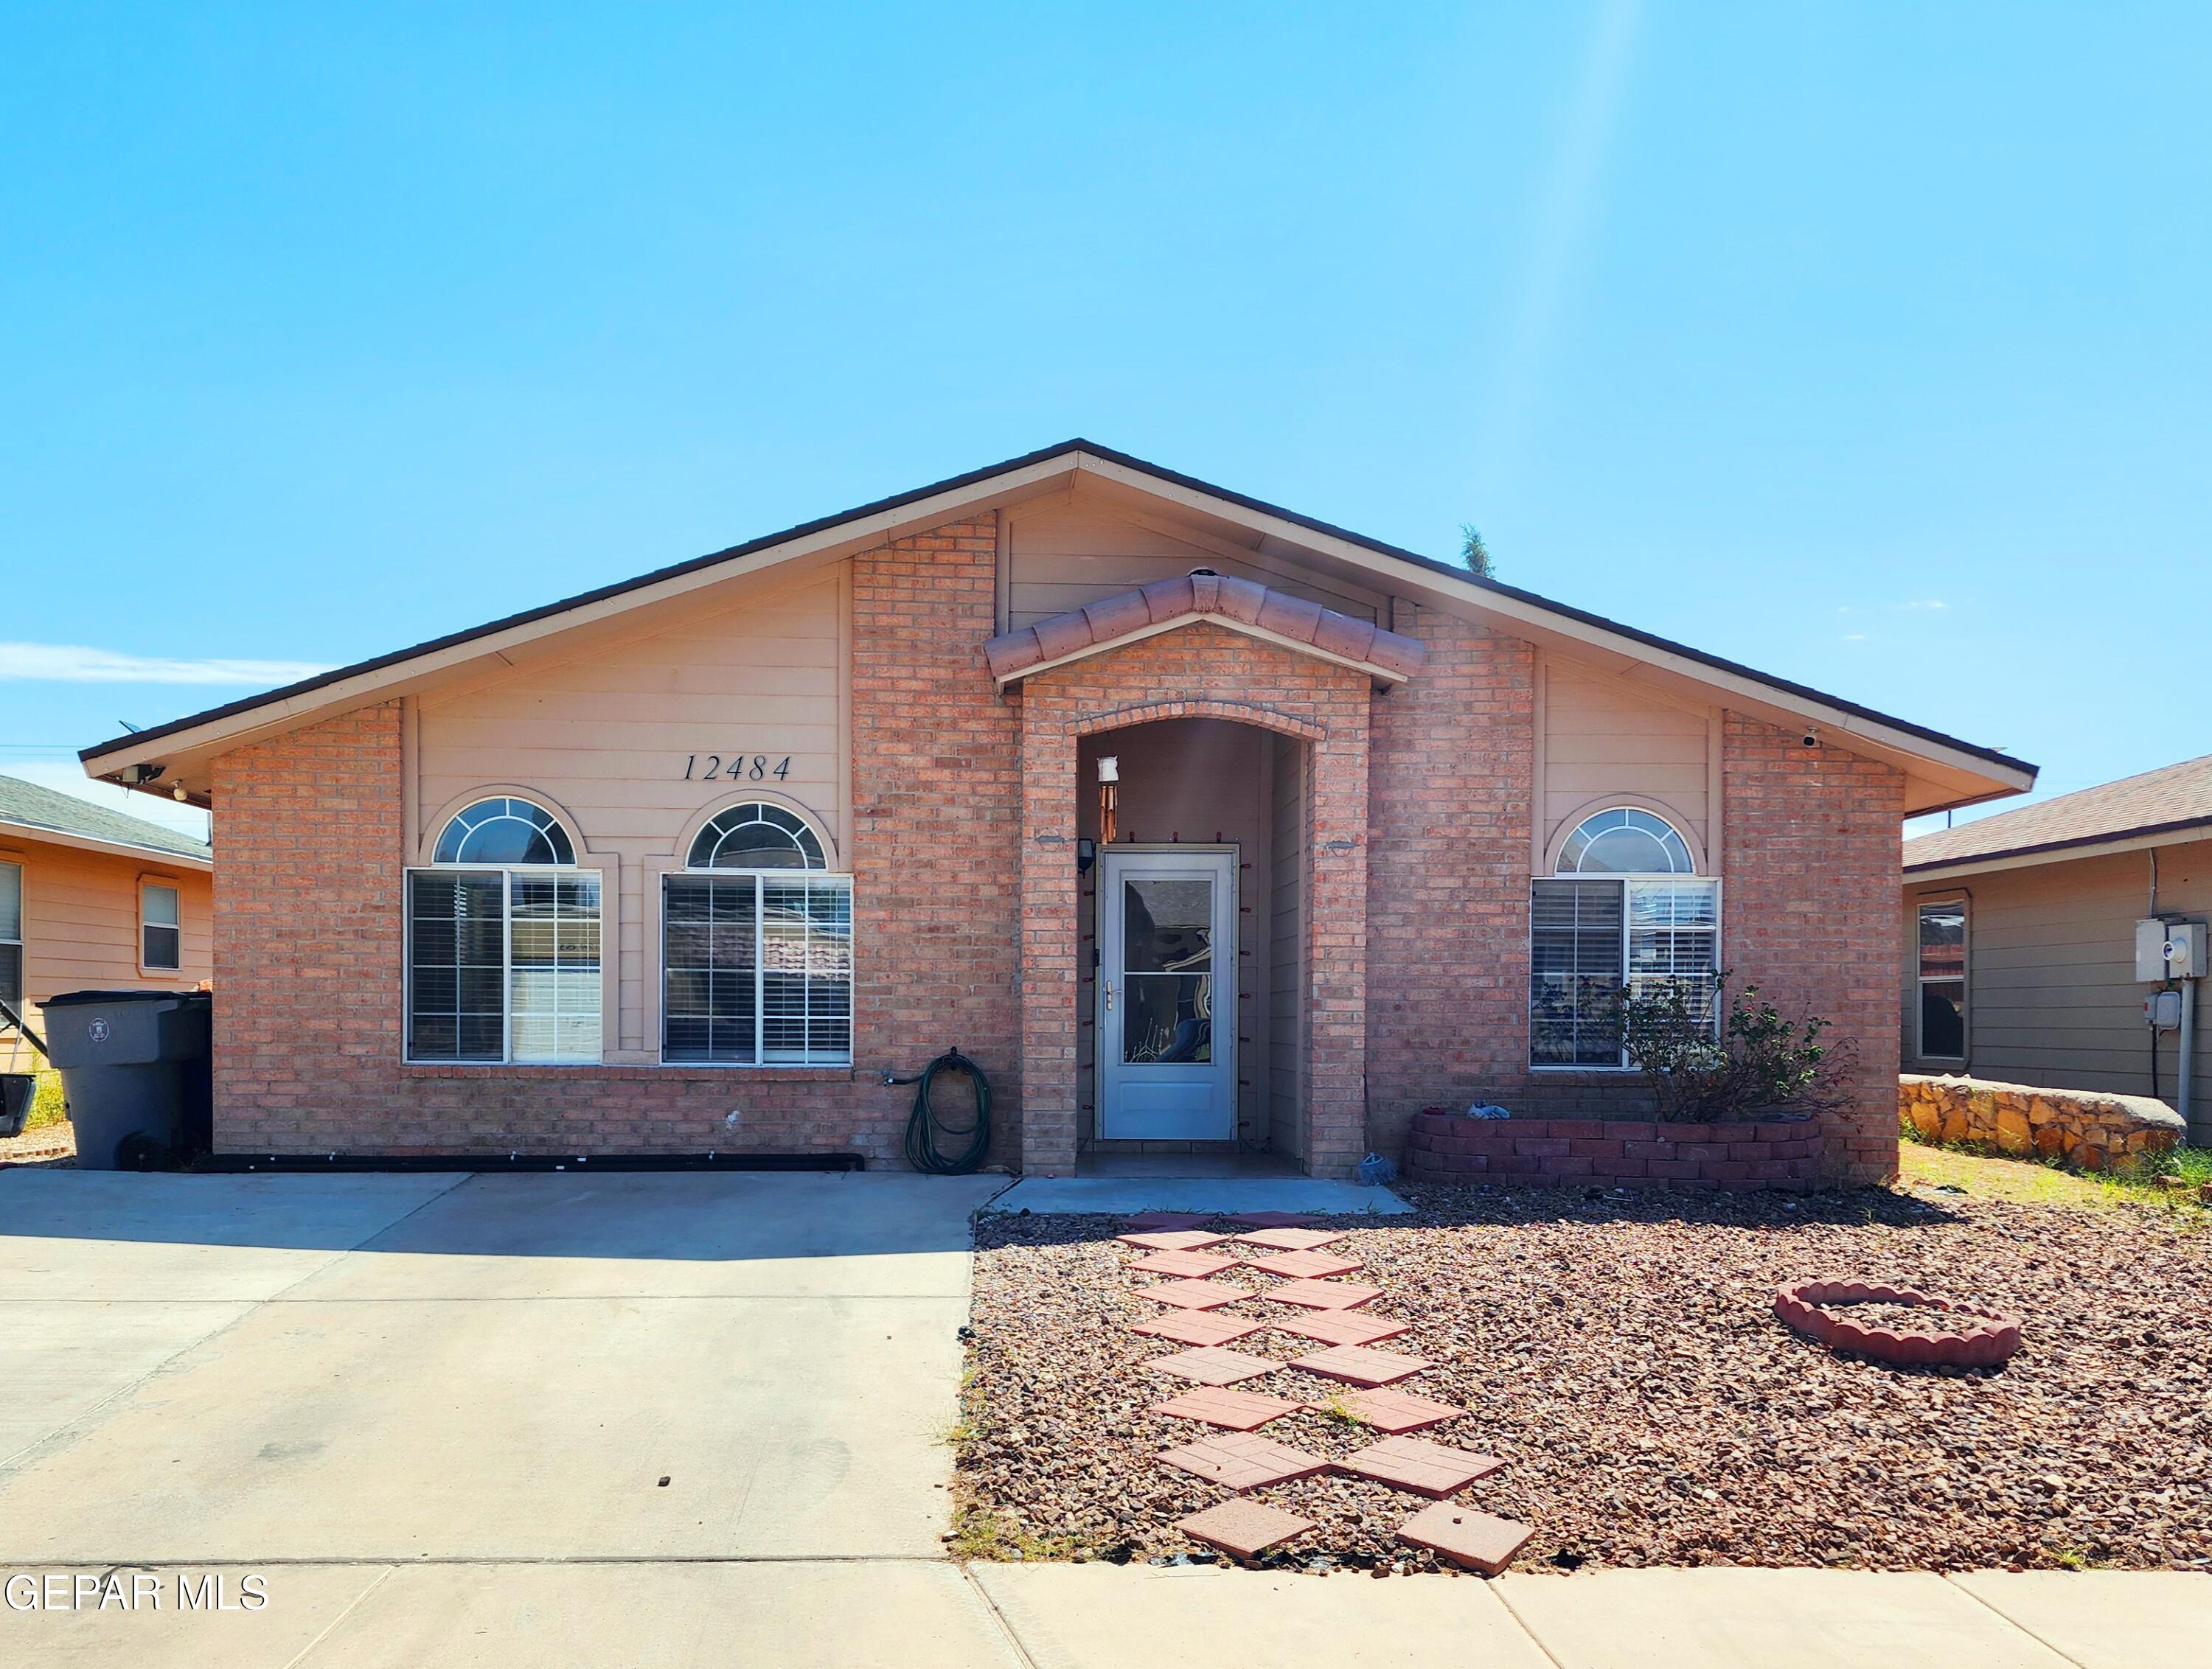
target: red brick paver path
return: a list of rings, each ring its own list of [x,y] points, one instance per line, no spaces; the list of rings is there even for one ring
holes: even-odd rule
[[[1265,1329],[1268,1324],[1237,1316],[1198,1311],[1172,1310],[1165,1314],[1132,1325],[1130,1331],[1141,1335],[1164,1338],[1194,1345],[1223,1345]]]
[[[1170,1230],[1156,1232],[1124,1234],[1118,1237],[1121,1242],[1153,1251],[1193,1251],[1219,1244],[1231,1237],[1227,1235],[1194,1230]]]
[[[1149,1369],[1205,1385],[1217,1387],[1226,1386],[1275,1371],[1282,1365],[1274,1361],[1218,1347],[1201,1347],[1150,1360],[1145,1365]]]
[[[1214,1281],[1188,1279],[1146,1285],[1137,1290],[1137,1296],[1184,1308],[1206,1310],[1254,1296],[1254,1290]]]
[[[1189,1392],[1154,1406],[1152,1411],[1243,1432],[1255,1430],[1270,1421],[1297,1411],[1303,1404],[1236,1389],[1208,1387]]]
[[[1289,1279],[1320,1278],[1346,1274],[1362,1267],[1360,1261],[1325,1252],[1289,1252],[1269,1256],[1248,1256],[1242,1260],[1257,1272]]]
[[[1276,1228],[1243,1234],[1236,1237],[1248,1243],[1289,1251],[1310,1251],[1332,1243],[1345,1237],[1343,1232],[1294,1228]]]
[[[1346,1282],[1322,1280],[1297,1280],[1267,1290],[1263,1296],[1269,1301],[1316,1309],[1334,1310],[1354,1308],[1368,1303],[1382,1295],[1380,1288]]]
[[[1430,1496],[1443,1497],[1501,1468],[1504,1463],[1492,1456],[1472,1454],[1410,1436],[1390,1436],[1333,1464],[1335,1469]]]
[[[1314,1527],[1313,1521],[1260,1502],[1239,1496],[1176,1520],[1176,1526],[1188,1535],[1243,1558],[1250,1558],[1267,1547],[1289,1539]]]
[[[1433,1364],[1425,1358],[1358,1346],[1345,1345],[1297,1357],[1291,1365],[1304,1371],[1364,1387],[1385,1386],[1408,1377]]]
[[[1160,1462],[1240,1491],[1264,1487],[1323,1472],[1328,1468],[1328,1461],[1253,1432],[1211,1437],[1160,1454]]]
[[[1184,1278],[1200,1278],[1223,1274],[1246,1260],[1204,1252],[1153,1252],[1131,1264],[1132,1271]]]
[[[1333,1344],[1366,1345],[1397,1337],[1408,1330],[1409,1322],[1364,1311],[1322,1311],[1271,1320],[1265,1325],[1273,1331],[1315,1339]]]
[[[1396,1389],[1385,1387],[1345,1392],[1331,1401],[1312,1403],[1308,1405],[1325,1409],[1340,1408],[1359,1421],[1393,1434],[1420,1429],[1460,1417],[1465,1411],[1460,1408]]]
[[[1499,1573],[1534,1532],[1528,1526],[1447,1502],[1440,1502],[1421,1512],[1399,1529],[1399,1539],[1413,1545],[1427,1548],[1450,1560],[1488,1576]]]

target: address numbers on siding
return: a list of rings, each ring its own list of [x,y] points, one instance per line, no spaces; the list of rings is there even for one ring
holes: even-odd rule
[[[787,756],[773,764],[769,755],[735,756],[726,760],[719,755],[694,755],[688,756],[684,780],[712,781],[720,780],[759,781],[773,778],[780,781],[787,778],[791,767],[791,757]]]

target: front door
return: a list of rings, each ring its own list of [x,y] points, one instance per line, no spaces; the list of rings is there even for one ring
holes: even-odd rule
[[[1237,855],[1234,849],[1106,847],[1101,853],[1098,903],[1097,1135],[1101,1139],[1231,1140],[1236,1137]]]

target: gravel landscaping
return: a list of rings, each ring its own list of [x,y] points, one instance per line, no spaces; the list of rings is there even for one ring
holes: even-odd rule
[[[1516,1566],[1768,1564],[1945,1569],[1999,1566],[2212,1567],[2212,1242],[2202,1215],[2131,1207],[2093,1211],[1885,1191],[1637,1199],[1562,1190],[1408,1188],[1414,1216],[1334,1223],[1352,1232],[1327,1249],[1364,1264],[1352,1278],[1384,1289],[1371,1309],[1413,1324],[1379,1348],[1431,1358],[1437,1364],[1395,1387],[1466,1407],[1468,1417],[1419,1435],[1507,1462],[1455,1498],[1535,1529]],[[1223,1488],[1159,1465],[1158,1453],[1212,1431],[1148,1410],[1189,1386],[1142,1365],[1181,1346],[1127,1331],[1162,1308],[1131,1295],[1145,1281],[1114,1217],[979,1217],[967,1414],[957,1442],[961,1551],[990,1557],[1214,1557],[1171,1525],[1227,1497]],[[1776,1284],[1813,1274],[1897,1282],[2023,1318],[2025,1346],[1998,1370],[1892,1369],[1831,1353],[1771,1314]],[[1334,1472],[1254,1492],[1318,1526],[1260,1562],[1314,1568],[1433,1569],[1395,1539],[1423,1498]],[[1382,1435],[1324,1411],[1304,1411],[1269,1423],[1264,1435],[1318,1456],[1342,1459]],[[1328,1383],[1283,1368],[1235,1388],[1301,1400],[1329,1399]],[[1285,1362],[1322,1346],[1271,1329],[1229,1348]],[[1246,1299],[1211,1314],[1279,1318],[1285,1308]],[[1230,1281],[1269,1284],[1243,1268]]]

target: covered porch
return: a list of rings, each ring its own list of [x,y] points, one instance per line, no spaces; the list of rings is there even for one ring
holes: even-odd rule
[[[1419,669],[1422,650],[1414,640],[1249,581],[1201,572],[1124,593],[992,640],[986,655],[1021,718],[1021,1168],[1030,1177],[1351,1177],[1364,1153],[1365,934],[1370,702]]]

